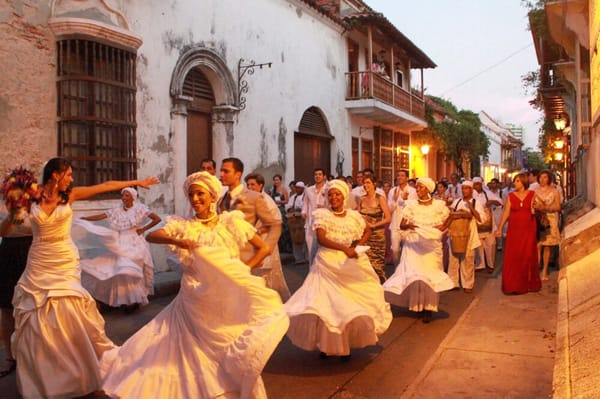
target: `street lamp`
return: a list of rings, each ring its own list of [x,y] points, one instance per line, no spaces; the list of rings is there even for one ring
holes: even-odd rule
[[[566,118],[563,117],[562,114],[559,114],[553,121],[556,130],[561,131],[565,129],[567,124],[567,122]]]
[[[560,137],[556,139],[554,143],[554,147],[558,150],[562,150],[564,146],[565,143],[563,138],[561,137]]]
[[[430,145],[426,144],[423,144],[421,147],[421,152],[423,155],[427,155],[429,153],[430,149]]]

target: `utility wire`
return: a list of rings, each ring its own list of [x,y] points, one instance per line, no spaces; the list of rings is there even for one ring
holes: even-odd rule
[[[533,46],[533,42],[523,47],[510,54],[501,60],[490,66],[484,69],[471,77],[456,85],[442,92],[440,96],[442,96],[447,93],[473,80],[481,75],[498,66],[505,62],[519,53],[532,46]]]

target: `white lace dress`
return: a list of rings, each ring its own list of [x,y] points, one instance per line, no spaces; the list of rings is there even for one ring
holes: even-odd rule
[[[81,250],[86,242],[95,241],[89,246],[94,246],[94,256],[81,258],[82,283],[95,299],[112,306],[128,305],[138,303],[144,305],[148,303],[147,296],[153,294],[154,276],[154,269],[152,257],[148,245],[143,235],[138,235],[135,230],[147,222],[150,211],[146,205],[137,202],[131,208],[125,209],[121,206],[110,210],[106,213],[110,228],[106,228],[84,220],[78,219],[73,222],[76,231],[80,229],[87,233],[86,237],[78,236],[76,241]]]
[[[384,333],[390,325],[392,317],[389,304],[385,302],[383,290],[366,254],[362,252],[357,259],[348,257],[341,251],[319,246],[312,266],[303,284],[284,305],[290,318],[290,327],[287,334],[293,344],[306,350],[319,350],[329,355],[348,355],[351,348],[358,348],[376,344],[379,336]],[[328,239],[349,246],[352,242],[361,238],[365,227],[365,221],[359,213],[348,209],[345,217],[338,217],[328,210],[323,208],[313,211],[313,227],[325,229]]]
[[[98,313],[93,297],[81,286],[78,251],[71,239],[70,232],[73,211],[69,205],[60,205],[48,216],[37,204],[33,204],[30,213],[33,235],[33,242],[30,249],[26,268],[16,287],[13,300],[16,328],[12,338],[12,350],[17,363],[17,386],[23,398],[69,398],[78,397],[100,389],[101,381],[98,365],[99,359],[105,351],[115,347],[105,334],[103,317]]]
[[[449,214],[449,209],[442,200],[434,200],[430,206],[421,205],[415,200],[408,200],[402,216],[419,227],[412,230],[406,230],[404,236],[405,238],[400,261],[393,275],[383,284],[386,300],[395,305],[407,308],[412,311],[420,311],[425,310],[438,311],[439,292],[452,289],[454,284],[447,274],[443,271],[442,232],[434,227],[443,224]]]
[[[198,241],[199,247],[192,251],[174,248],[184,268],[179,294],[166,308],[120,347],[106,353],[102,359],[101,370],[104,380],[103,389],[111,395],[121,398],[262,398],[267,396],[260,375],[264,366],[287,330],[289,321],[277,292],[266,287],[263,278],[250,275],[250,268],[239,260],[239,250],[255,233],[253,227],[245,222],[240,211],[220,214],[220,221],[213,229],[194,219],[168,218],[164,229],[169,235]]]

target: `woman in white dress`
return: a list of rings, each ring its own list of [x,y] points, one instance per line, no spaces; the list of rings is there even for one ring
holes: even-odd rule
[[[221,192],[221,182],[208,172],[198,172],[189,176],[183,187],[196,216],[190,219],[170,217],[162,229],[150,233],[147,237],[149,242],[167,244],[176,252],[183,267],[180,291],[173,301],[151,321],[119,347],[106,353],[102,359],[101,370],[104,379],[103,388],[109,394],[121,398],[265,398],[266,394],[260,375],[264,366],[287,330],[289,321],[277,292],[266,287],[263,279],[252,275],[250,269],[259,265],[270,250],[251,225],[244,221],[244,214],[239,211],[216,213],[215,204]],[[257,248],[256,254],[245,265],[239,258],[240,250],[248,241]]]
[[[90,236],[97,238],[101,245],[100,254],[94,257],[81,259],[82,278],[82,284],[95,299],[113,307],[124,306],[126,310],[131,310],[140,305],[148,305],[148,295],[153,295],[154,270],[152,258],[148,244],[145,240],[143,234],[161,221],[161,218],[149,210],[147,206],[137,201],[137,191],[131,187],[127,187],[121,190],[122,205],[100,214],[85,217],[74,221],[74,224],[83,227]],[[98,221],[108,219],[110,228],[95,225],[87,221]]]
[[[348,184],[340,180],[329,181],[328,198],[331,209],[321,208],[313,211],[314,225],[319,245],[314,262],[302,286],[296,291],[285,305],[290,319],[290,328],[287,334],[294,345],[306,350],[319,350],[322,356],[337,355],[342,356],[342,360],[347,360],[350,355],[351,348],[359,348],[376,344],[379,336],[385,332],[391,323],[392,317],[389,304],[385,302],[383,290],[365,252],[369,248],[361,246],[369,239],[369,231],[363,218],[356,210],[344,209],[344,204],[349,192]]]
[[[450,212],[444,201],[431,198],[431,194],[435,188],[435,182],[431,179],[426,177],[417,179],[416,189],[419,200],[408,200],[404,210],[400,227],[405,233],[405,239],[399,263],[393,275],[383,284],[386,300],[392,304],[403,307],[407,307],[410,311],[422,313],[424,323],[429,323],[432,318],[432,312],[438,312],[439,292],[452,289],[454,284],[447,274],[443,271],[442,232],[446,229]]]
[[[73,181],[71,165],[64,158],[53,158],[45,165],[43,173],[43,191],[41,203],[31,205],[30,216],[33,238],[25,270],[16,286],[13,301],[16,328],[12,338],[12,350],[17,363],[17,387],[23,398],[70,398],[82,396],[100,389],[99,357],[115,345],[105,336],[103,319],[97,310],[95,301],[81,285],[78,252],[70,236],[72,216],[71,203],[105,192],[119,190],[128,186],[137,185],[146,188],[159,181],[155,178],[133,181],[111,181],[92,186],[69,188]]]

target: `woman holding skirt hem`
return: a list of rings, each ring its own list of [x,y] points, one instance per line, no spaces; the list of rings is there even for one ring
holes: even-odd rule
[[[314,224],[319,245],[314,262],[303,284],[292,296],[285,306],[290,319],[290,328],[287,334],[294,345],[306,350],[319,350],[323,356],[338,355],[347,358],[352,348],[359,348],[377,343],[378,337],[386,331],[392,319],[390,308],[384,299],[383,290],[365,252],[369,248],[360,246],[369,239],[369,231],[363,218],[358,212],[344,208],[344,203],[349,191],[347,184],[339,180],[334,180],[329,183],[328,197],[331,209],[318,209],[313,212]]]

